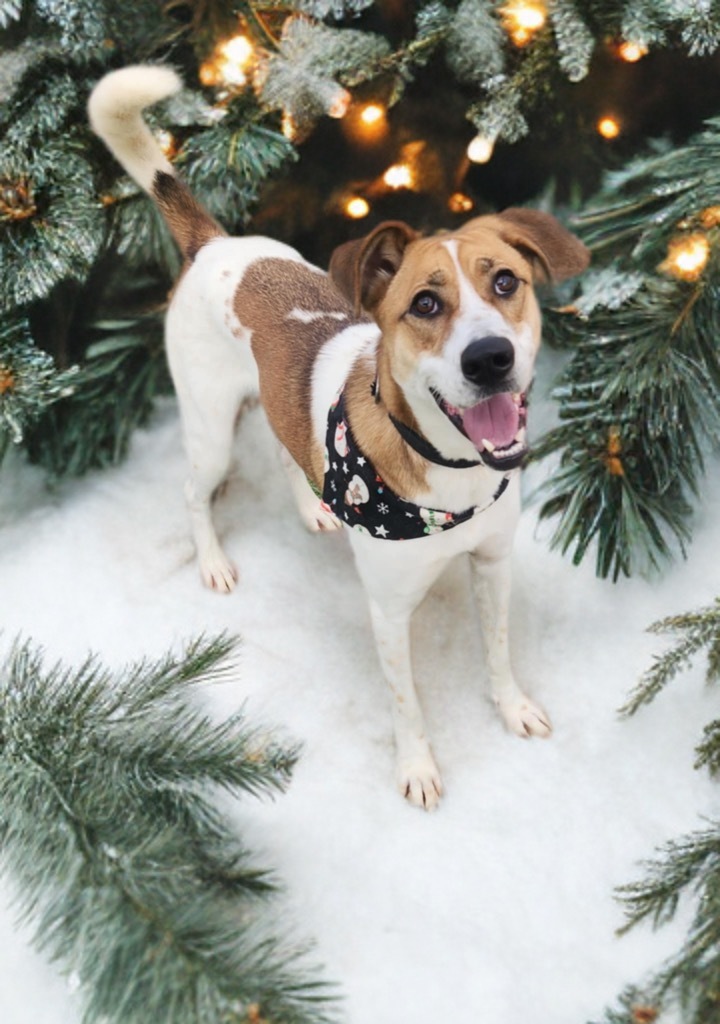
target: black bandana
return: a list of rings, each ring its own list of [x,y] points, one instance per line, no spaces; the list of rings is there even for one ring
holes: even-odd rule
[[[399,497],[387,486],[358,446],[350,430],[344,407],[344,396],[342,390],[329,411],[325,455],[325,472],[322,499],[326,508],[347,525],[379,538],[391,540],[414,539],[445,531],[484,511],[497,501],[508,486],[509,478],[504,476],[492,497],[484,506],[473,506],[459,513],[424,508]]]

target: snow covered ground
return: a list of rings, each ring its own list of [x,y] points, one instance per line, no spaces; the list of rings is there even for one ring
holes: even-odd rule
[[[390,713],[346,536],[308,536],[299,523],[261,411],[246,415],[237,440],[239,463],[217,511],[227,548],[241,569],[241,586],[228,598],[201,588],[181,498],[184,467],[175,405],[163,403],[150,429],[136,435],[129,460],[122,467],[47,491],[40,474],[14,457],[0,473],[0,648],[20,631],[43,644],[49,656],[77,664],[94,648],[110,666],[175,648],[197,633],[227,630],[243,637],[236,679],[211,693],[220,713],[246,702],[250,716],[305,744],[289,793],[272,802],[242,801],[237,820],[262,865],[275,866],[287,887],[282,913],[299,935],[315,938],[317,958],[344,993],[347,1024],[438,1024],[439,1020],[504,1024],[584,1024],[682,942],[687,915],[657,933],[641,928],[617,939],[622,916],[611,890],[641,874],[638,863],[664,841],[696,827],[717,805],[715,784],[692,768],[694,747],[704,724],[716,715],[716,696],[703,687],[700,665],[629,723],[615,713],[659,644],[643,630],[653,619],[710,602],[720,591],[718,572],[720,471],[712,464],[688,562],[677,564],[661,582],[599,583],[589,564],[576,569],[547,547],[549,529],[537,524],[537,505],[524,513],[516,546],[513,634],[517,675],[554,718],[553,739],[524,742],[504,732],[484,689],[481,649],[465,563],[458,563],[442,578],[417,614],[415,633],[417,676],[447,793],[439,811],[431,816],[408,807],[394,789]],[[25,932],[15,925],[7,884],[0,891],[0,1020],[5,1024],[74,1024],[80,1020],[79,998],[62,977],[27,946]],[[528,488],[547,470],[533,469]]]

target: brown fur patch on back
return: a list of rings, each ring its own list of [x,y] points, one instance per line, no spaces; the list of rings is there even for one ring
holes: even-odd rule
[[[186,260],[192,261],[200,248],[213,238],[227,235],[222,228],[195,198],[185,184],[175,176],[162,171],[157,171],[153,183],[152,196],[168,225]]]
[[[311,386],[313,367],[319,351],[336,334],[363,319],[355,316],[349,303],[339,292],[327,276],[299,262],[280,258],[264,258],[253,263],[245,273],[235,295],[234,311],[240,322],[252,332],[251,345],[259,370],[261,400],[275,434],[308,476],[321,488],[323,479],[323,449],[314,442],[311,415]]]

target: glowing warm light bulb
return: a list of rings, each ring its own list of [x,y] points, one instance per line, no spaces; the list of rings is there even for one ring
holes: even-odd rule
[[[621,43],[618,48],[618,54],[622,60],[631,63],[637,62],[648,53],[648,48],[644,44],[627,40]]]
[[[222,57],[236,65],[245,66],[249,61],[253,53],[252,43],[245,35],[239,34],[222,43],[219,48],[219,52]]]
[[[494,149],[494,140],[479,134],[472,139],[467,148],[466,153],[469,160],[475,163],[486,163],[491,159]]]
[[[386,136],[388,132],[387,109],[379,102],[369,102],[352,106],[342,128],[354,142],[367,145],[374,145],[380,143]]]
[[[707,237],[703,234],[697,233],[678,238],[669,242],[667,259],[660,265],[662,270],[678,278],[685,280],[695,280],[700,276],[708,260],[710,253],[710,247]]]
[[[512,0],[500,10],[504,26],[514,44],[520,47],[525,46],[536,32],[544,26],[547,16],[545,5],[539,0]]]
[[[410,167],[406,164],[395,164],[388,168],[383,176],[383,180],[387,186],[393,189],[407,188],[411,188],[413,183],[413,175]]]
[[[198,76],[201,83],[206,86],[213,86],[219,84],[219,76],[218,71],[214,63],[210,59],[201,65],[198,72]]]
[[[619,136],[621,129],[620,122],[614,117],[609,115],[601,118],[597,123],[597,130],[600,135],[607,140],[615,139]]]
[[[385,111],[383,107],[378,104],[371,103],[364,106],[361,111],[359,117],[361,121],[365,126],[370,127],[374,126],[384,119],[385,115]]]
[[[451,212],[457,213],[468,212],[473,208],[474,204],[472,198],[461,192],[455,192],[448,198],[448,207]]]
[[[364,198],[356,196],[347,200],[344,205],[344,211],[346,215],[352,219],[361,219],[368,215],[370,211],[370,205]]]
[[[247,80],[245,71],[253,56],[253,47],[251,42],[243,33],[219,43],[210,59],[203,63],[199,70],[200,81],[205,85],[223,85],[239,87],[245,84]]]

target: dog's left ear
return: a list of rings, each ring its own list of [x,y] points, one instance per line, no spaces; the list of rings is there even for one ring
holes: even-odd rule
[[[383,298],[391,281],[399,269],[407,245],[419,234],[402,221],[388,221],[380,224],[369,234],[363,238],[341,244],[333,253],[330,261],[329,274],[338,289],[351,303],[357,316],[364,309],[371,313]]]
[[[590,260],[590,253],[586,246],[553,216],[533,209],[509,208],[497,215],[501,237],[512,246],[530,255],[531,262],[542,271],[538,276],[552,282],[558,282],[578,274],[588,267]]]

